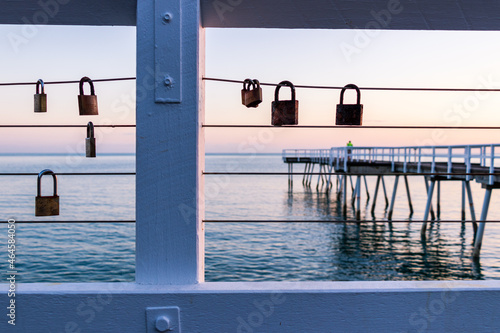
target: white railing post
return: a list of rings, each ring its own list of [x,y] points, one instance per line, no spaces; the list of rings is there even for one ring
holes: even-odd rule
[[[452,165],[452,158],[453,150],[451,146],[449,146],[448,149],[448,159],[447,172],[448,174],[447,179],[451,179]]]
[[[489,173],[490,173],[489,180],[489,185],[493,185],[494,183],[494,177],[493,173],[495,172],[495,168],[494,164],[495,160],[495,147],[492,143],[491,148],[491,152]]]
[[[403,172],[406,173],[407,171],[407,150],[408,152],[407,148],[404,148],[404,163]]]
[[[391,171],[394,172],[395,170],[395,154],[394,150],[396,149],[392,148],[390,149],[391,153]]]
[[[431,169],[431,173],[435,173],[436,157],[436,147],[432,147],[432,160]]]
[[[470,174],[471,172],[471,148],[472,147],[468,146],[466,148],[465,158],[466,168],[466,173]],[[470,181],[471,177],[471,175],[467,175],[466,178],[467,181]]]
[[[344,147],[344,172],[347,172],[347,164],[348,154],[348,150],[347,148],[349,147]]]
[[[418,149],[418,161],[417,172],[420,173],[421,173],[421,165],[422,153],[422,149],[420,146]]]

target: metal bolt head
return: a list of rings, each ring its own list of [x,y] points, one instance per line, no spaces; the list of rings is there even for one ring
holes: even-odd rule
[[[167,76],[164,78],[164,82],[165,86],[170,87],[173,85],[173,79],[169,76]]]
[[[170,23],[170,22],[172,19],[172,14],[170,13],[166,13],[162,15],[164,16],[162,17],[164,22],[166,23]]]
[[[170,323],[169,319],[165,316],[161,316],[156,319],[155,326],[156,330],[160,332],[166,332],[170,330],[171,330]]]

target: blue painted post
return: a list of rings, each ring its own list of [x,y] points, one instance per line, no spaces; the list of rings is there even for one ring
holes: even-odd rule
[[[204,214],[203,199],[204,187],[201,172],[204,168],[204,133],[200,125],[204,122],[203,100],[204,42],[204,31],[201,27],[199,1],[191,0],[160,1],[137,1],[137,126],[136,139],[137,149],[136,166],[137,170],[136,183],[136,282],[140,284],[196,284],[204,281],[204,235],[202,222]]]

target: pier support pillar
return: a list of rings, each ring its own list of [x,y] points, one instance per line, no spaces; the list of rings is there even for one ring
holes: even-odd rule
[[[491,186],[487,186],[485,193],[485,196],[482,209],[479,226],[477,232],[473,254],[474,259],[475,258],[479,258],[482,244],[482,239],[483,239],[486,222],[490,201],[491,200],[492,188]]]
[[[343,213],[344,219],[347,215],[347,176],[348,175],[344,174],[343,179],[343,189],[342,193],[343,203]]]
[[[304,173],[302,183],[305,187],[306,176],[308,173],[308,171],[309,163],[306,163],[304,169]]]
[[[476,220],[476,216],[475,211],[472,194],[471,190],[470,183],[469,181],[464,181],[467,194],[469,204],[471,219],[473,227],[473,229],[474,241],[475,241],[477,233],[478,226]]]
[[[343,179],[344,175],[337,175],[337,200],[341,199],[341,196],[343,192],[343,186],[344,182]]]
[[[378,192],[382,176],[378,175],[380,176],[377,176],[377,179],[375,188],[373,201],[371,211],[373,217],[374,214]]]
[[[427,201],[425,210],[424,215],[423,222],[421,230],[421,237],[424,238],[426,237],[427,223],[432,204],[432,199],[436,180],[432,179],[431,178],[431,183],[428,189]],[[426,179],[426,184],[428,184],[427,181]]]
[[[368,203],[370,199],[369,189],[368,187],[367,180],[366,176],[363,176],[365,187],[367,198],[367,206],[368,204]]]
[[[433,208],[432,202],[431,201],[430,207],[430,211],[431,219],[434,220],[435,218],[435,214]],[[424,180],[426,188],[426,192],[429,192],[429,182],[426,177],[425,179],[424,177]]]
[[[397,190],[399,179],[399,175],[396,175],[395,178],[394,185],[391,202],[388,214],[388,220],[391,220],[392,218],[395,202]]]
[[[438,221],[440,218],[441,209],[440,208],[441,190],[441,181],[438,180],[437,183],[437,211],[436,213]]]
[[[409,185],[408,178],[406,175],[404,177],[406,190],[407,194],[408,201],[410,213],[410,217],[412,216],[414,212],[411,197]]]
[[[313,163],[309,164],[311,165],[309,174],[306,181],[306,186],[309,187],[310,187],[312,180],[314,170],[315,166],[315,164]]]
[[[333,166],[329,166],[328,171],[328,176],[327,180],[326,193],[329,193],[332,187],[332,186],[331,178],[333,170]]]
[[[386,210],[389,205],[389,203],[386,189],[384,177],[382,175],[381,179],[384,195],[386,206],[385,204],[385,208]]]
[[[462,189],[461,206],[461,220],[464,221],[466,220],[466,215],[465,208],[466,202],[465,204],[466,198],[466,192],[465,185],[465,181],[462,181]]]
[[[357,176],[356,189],[356,219],[359,220],[360,220],[360,212],[361,186],[361,176]]]

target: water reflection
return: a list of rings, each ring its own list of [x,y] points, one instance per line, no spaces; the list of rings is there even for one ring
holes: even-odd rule
[[[329,280],[444,280],[467,279],[483,279],[480,263],[471,261],[471,244],[467,243],[466,232],[466,224],[462,223],[458,233],[454,235],[449,229],[437,222],[429,222],[427,241],[422,241],[420,237],[420,223],[404,222],[389,222],[383,219],[375,219],[371,216],[371,220],[366,220],[334,224],[329,235],[329,247],[328,264],[332,268],[329,272]],[[290,219],[296,219],[299,212],[303,214],[300,219],[319,220],[341,220],[342,212],[341,205],[335,193],[330,195],[306,188],[303,193],[288,192],[285,200],[287,213]],[[352,207],[348,207],[347,220],[354,220],[354,213]],[[369,216],[368,205],[364,216]]]

